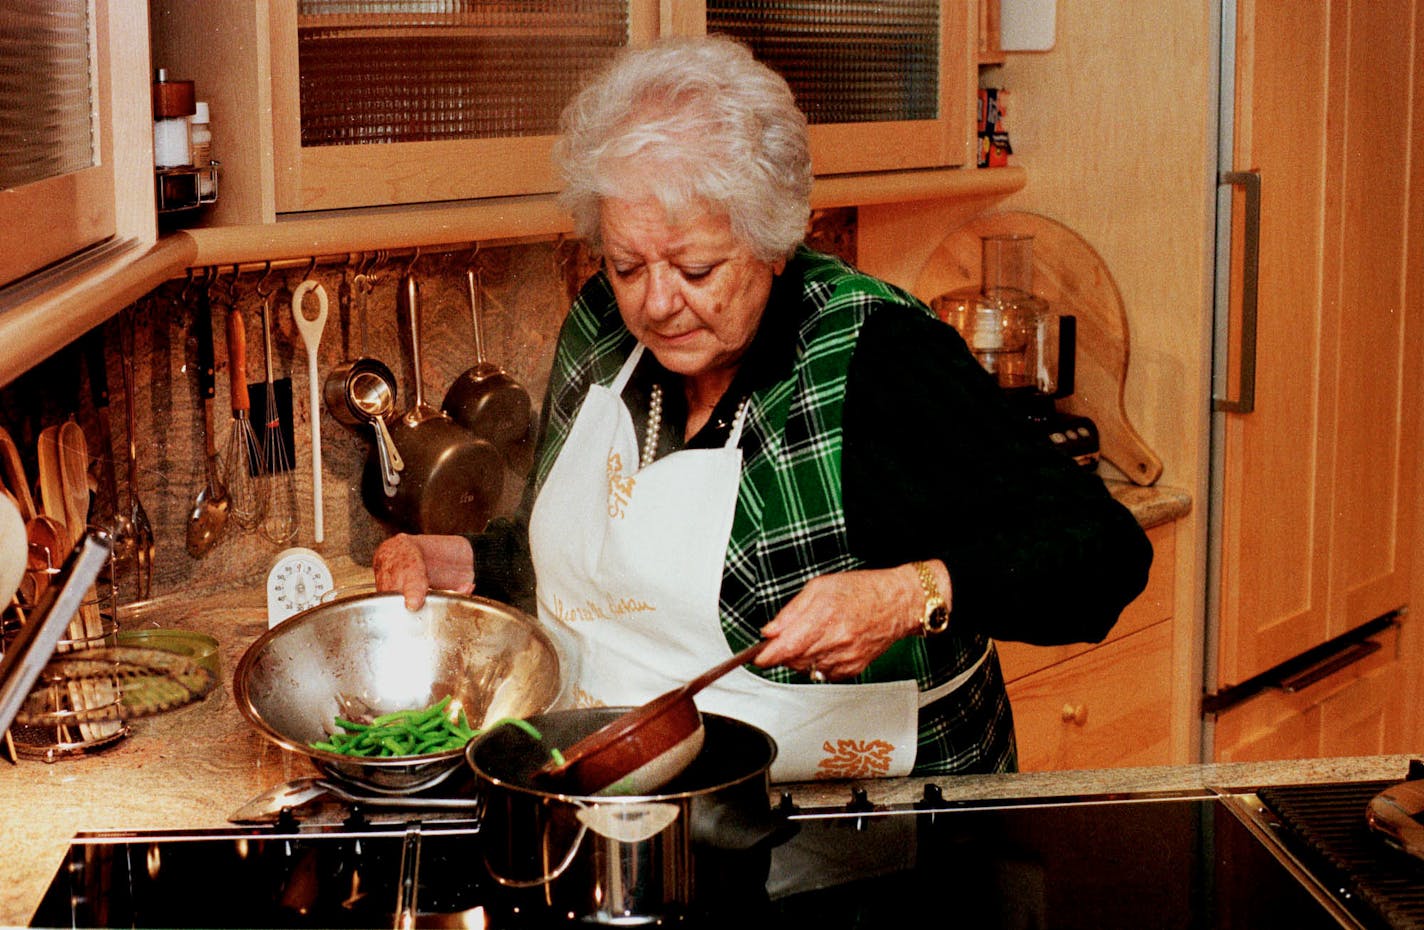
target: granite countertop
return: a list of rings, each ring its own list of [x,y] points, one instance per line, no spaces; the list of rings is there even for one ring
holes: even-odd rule
[[[1189,493],[1179,489],[1157,485],[1141,486],[1124,481],[1107,479],[1105,483],[1113,497],[1129,509],[1144,528],[1150,528],[1182,517],[1191,511],[1192,500]]]
[[[131,735],[96,753],[48,763],[24,758],[14,766],[0,761],[0,830],[7,839],[7,853],[0,869],[0,927],[27,924],[76,831],[226,828],[228,814],[264,790],[293,778],[318,774],[307,760],[287,752],[260,737],[242,718],[231,695],[231,676],[244,649],[266,630],[264,587],[258,583],[196,599],[189,595],[164,597],[125,609],[120,616],[121,628],[169,627],[205,632],[219,639],[222,665],[219,686],[199,704],[131,723]],[[1403,777],[1408,759],[1388,757],[1327,760],[1247,766],[1205,766],[966,777],[935,781],[948,798],[989,798],[1196,789],[1204,786]],[[1113,491],[1147,526],[1177,517],[1189,510],[1190,498],[1172,490],[1125,485]],[[900,779],[859,783],[874,804],[909,804],[921,796],[927,779]],[[851,785],[824,784],[788,786],[801,806],[839,805],[848,799]],[[338,586],[369,582],[369,568],[333,561]]]

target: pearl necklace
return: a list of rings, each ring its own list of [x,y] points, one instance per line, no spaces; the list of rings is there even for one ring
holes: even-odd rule
[[[645,435],[640,454],[638,469],[645,467],[653,461],[656,456],[662,418],[663,394],[661,384],[655,383],[650,391],[649,412]],[[749,398],[743,398],[734,415],[734,420],[742,417],[749,402]]]
[[[663,396],[661,384],[654,384],[650,395],[649,412],[644,441],[642,447],[639,468],[645,467],[655,459],[661,424]]]

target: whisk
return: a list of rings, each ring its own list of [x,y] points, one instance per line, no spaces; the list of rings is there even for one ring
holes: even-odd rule
[[[250,402],[245,382],[246,352],[245,322],[241,311],[234,307],[227,316],[227,336],[229,359],[229,382],[233,421],[223,457],[224,467],[223,479],[230,498],[230,518],[245,529],[260,524],[263,512],[263,502],[258,481],[261,467],[260,444],[250,418]]]
[[[268,485],[267,506],[261,529],[263,536],[275,544],[282,545],[292,540],[296,534],[296,495],[294,463],[290,459],[284,440],[274,384],[270,319],[270,296],[262,303],[262,320],[265,366],[265,423],[261,443],[263,470]]]

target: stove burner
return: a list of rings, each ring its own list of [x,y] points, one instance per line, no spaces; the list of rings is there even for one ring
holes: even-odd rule
[[[1295,852],[1326,886],[1348,902],[1357,902],[1367,913],[1361,916],[1375,926],[1395,930],[1417,930],[1424,927],[1424,864],[1386,842],[1383,836],[1369,829],[1365,813],[1372,799],[1396,782],[1364,782],[1347,784],[1284,786],[1259,789],[1257,795],[1281,820],[1282,843]]]

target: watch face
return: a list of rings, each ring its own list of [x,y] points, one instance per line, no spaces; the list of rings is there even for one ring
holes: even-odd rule
[[[929,605],[923,623],[924,628],[927,633],[940,633],[947,629],[949,622],[949,608],[940,602]]]

